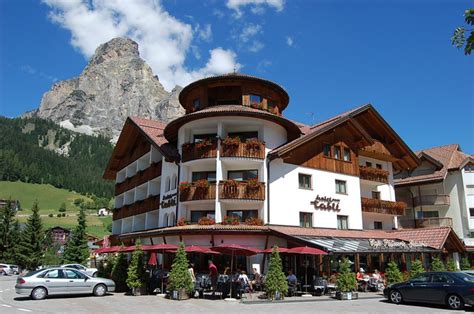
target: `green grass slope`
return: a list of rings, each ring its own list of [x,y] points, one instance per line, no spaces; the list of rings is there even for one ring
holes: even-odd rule
[[[49,228],[55,226],[59,226],[70,229],[75,227],[77,220],[76,216],[80,208],[74,205],[74,199],[81,198],[87,201],[91,201],[91,199],[80,194],[63,189],[56,188],[48,184],[36,184],[20,182],[0,181],[0,199],[6,199],[19,200],[22,210],[17,213],[17,217],[20,222],[26,222],[34,201],[38,201],[41,217],[45,228]],[[98,217],[95,210],[88,210],[87,215],[88,233],[100,237],[110,233],[106,230],[106,226],[111,223],[112,219],[110,216],[106,217]],[[59,212],[59,208],[62,203],[66,203],[66,217],[56,217]],[[53,214],[53,217],[48,217],[49,214]]]

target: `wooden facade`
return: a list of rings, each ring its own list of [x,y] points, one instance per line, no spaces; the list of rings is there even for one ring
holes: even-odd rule
[[[138,171],[134,176],[126,178],[123,182],[115,184],[115,195],[121,194],[131,189],[147,182],[153,179],[161,176],[162,167],[162,163],[160,160],[159,162],[151,164],[149,167],[141,171]]]
[[[211,158],[217,158],[217,141],[212,141],[210,146],[206,147],[199,147],[200,143],[188,143],[183,145],[182,150],[182,161],[185,162],[198,159]]]
[[[225,145],[221,145],[221,149],[220,156],[223,157],[239,157],[243,158],[264,159],[265,157],[265,143],[260,143],[257,148],[252,148],[248,146],[244,141],[238,145],[238,146],[234,148],[226,147]]]
[[[193,184],[195,183],[192,183],[190,188],[186,190],[181,190],[180,193],[180,202],[194,201],[201,200],[214,200],[216,197],[216,184],[214,183],[208,184],[210,185],[206,188],[198,187]]]
[[[237,182],[237,186],[229,186],[224,182],[219,182],[219,199],[224,199],[247,200],[254,200],[261,201],[265,200],[265,183],[261,182],[259,183],[258,187],[252,188],[248,186],[247,182]]]
[[[127,205],[125,205],[120,208],[115,209],[113,216],[113,220],[121,219],[145,213],[151,211],[156,210],[160,208],[160,194],[155,196],[150,196],[149,198]]]
[[[332,131],[324,134],[294,149],[283,158],[285,162],[311,168],[334,172],[357,176],[359,175],[359,166],[357,152],[358,148],[357,137],[350,133],[352,131],[346,125],[335,129]],[[343,161],[343,154],[344,148],[348,148],[350,151],[350,161]],[[334,159],[334,149],[335,145],[341,147],[340,159]],[[324,145],[331,145],[331,157],[324,156]]]

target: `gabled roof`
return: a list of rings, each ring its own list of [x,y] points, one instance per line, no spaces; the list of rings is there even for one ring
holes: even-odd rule
[[[163,135],[163,131],[166,125],[166,124],[160,121],[134,117],[128,117],[121,132],[118,140],[110,158],[107,166],[103,175],[104,178],[111,180],[115,179],[115,173],[117,172],[121,157],[135,141],[130,139],[130,137],[143,136],[150,144],[156,148],[166,157],[170,160],[175,160],[179,158],[178,152],[175,147],[169,144]]]
[[[395,185],[401,186],[402,185],[408,185],[418,183],[426,183],[444,180],[448,172],[452,170],[458,170],[465,166],[470,161],[474,161],[473,156],[462,152],[459,144],[450,144],[426,149],[416,152],[417,156],[423,159],[424,158],[439,168],[432,173],[405,177],[403,178],[395,179]]]
[[[345,123],[352,123],[355,127],[368,142],[372,144],[375,142],[374,138],[364,129],[356,119],[364,114],[369,113],[378,120],[380,124],[384,126],[386,132],[398,143],[400,148],[403,152],[404,157],[408,163],[404,163],[412,166],[420,164],[417,157],[406,144],[379,114],[371,104],[367,104],[362,106],[355,108],[340,114],[308,128],[303,126],[302,128],[304,135],[275,149],[270,152],[270,157],[275,158],[280,157],[298,147],[339,126]]]

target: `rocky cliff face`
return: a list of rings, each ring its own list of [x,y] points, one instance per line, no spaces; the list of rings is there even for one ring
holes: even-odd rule
[[[151,69],[139,55],[138,44],[130,39],[122,38],[116,38],[99,46],[81,74],[77,77],[55,83],[50,90],[44,94],[39,108],[36,112],[24,114],[27,116],[36,116],[54,121],[65,127],[84,133],[99,133],[117,139],[125,120],[129,116],[138,116],[146,118],[157,119],[167,122],[180,116],[185,113],[178,101],[179,92],[183,89],[177,85],[170,94],[165,90]]]

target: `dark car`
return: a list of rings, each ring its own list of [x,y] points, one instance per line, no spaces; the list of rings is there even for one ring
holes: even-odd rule
[[[470,305],[474,305],[474,281],[472,277],[462,272],[427,272],[418,275],[408,281],[391,285],[384,290],[384,296],[391,302],[397,304],[404,302],[417,302],[437,304],[446,304],[452,309],[458,310],[463,308],[465,304]]]

